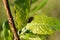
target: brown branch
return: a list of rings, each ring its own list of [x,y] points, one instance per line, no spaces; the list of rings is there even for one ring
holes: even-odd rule
[[[14,35],[14,40],[19,40],[19,37],[16,30],[15,26],[12,15],[11,14],[10,8],[9,5],[8,0],[3,0],[4,8],[5,6],[6,13],[8,20],[10,27]]]

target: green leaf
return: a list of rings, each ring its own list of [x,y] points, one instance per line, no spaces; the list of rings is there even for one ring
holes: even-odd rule
[[[27,23],[26,21],[28,18],[29,14],[28,14],[30,10],[30,0],[16,0],[14,4],[14,9],[15,13],[14,11],[15,14],[15,18],[14,16],[15,20],[14,18],[16,26],[17,30],[21,30]]]
[[[31,31],[32,33],[37,34],[42,34],[47,35],[45,34],[50,35],[55,31],[60,30],[60,21],[58,19],[51,17],[46,16],[48,15],[43,15],[42,14],[34,16],[34,18],[32,22],[27,24],[26,29]]]
[[[4,21],[2,28],[3,26],[3,30],[4,40],[13,40],[13,34],[11,30],[10,31],[10,27],[7,21],[5,23]]]
[[[26,40],[45,40],[46,39],[45,36],[39,36],[34,34],[28,33],[23,33],[25,34],[20,34],[20,36],[21,40],[23,39]]]
[[[44,7],[48,0],[43,0],[43,2],[39,4],[39,5],[34,7],[31,11],[31,13],[34,13],[41,9],[43,7]]]

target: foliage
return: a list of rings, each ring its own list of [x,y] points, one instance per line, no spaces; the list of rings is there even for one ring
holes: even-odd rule
[[[14,21],[17,29],[18,30],[16,31],[21,33],[18,33],[18,34],[21,39],[22,40],[47,40],[46,37],[48,37],[52,34],[53,34],[54,31],[60,30],[60,26],[59,28],[60,24],[60,21],[58,19],[51,17],[48,16],[44,14],[38,14],[34,16],[33,15],[33,20],[29,23],[26,22],[29,20],[29,19],[31,15],[35,14],[35,12],[36,12],[42,8],[43,6],[44,8],[44,6],[47,2],[49,0],[43,0],[43,2],[37,6],[35,6],[32,10],[30,9],[32,4],[38,0],[32,0],[34,1],[30,0],[15,0],[14,5],[12,10],[14,11],[15,16],[14,17]],[[9,26],[8,22],[4,22],[2,28],[3,26],[3,32],[4,40],[13,40],[13,34]],[[30,15],[30,16],[29,17],[29,15]],[[22,32],[20,32],[20,31],[21,31]]]
[[[32,22],[27,24],[26,28],[24,29],[30,30],[32,33],[37,34],[50,35],[55,31],[60,30],[60,21],[55,18],[46,16],[46,15],[41,14],[39,15],[34,16],[34,18]],[[39,21],[38,22],[38,20],[39,20]]]
[[[28,17],[28,15],[30,8],[30,1],[28,0],[16,0],[14,6],[15,18],[14,16],[15,20],[14,18],[16,24],[16,28],[19,30],[23,29],[21,28],[23,27],[27,24],[26,21]]]
[[[3,30],[4,40],[13,40],[13,34],[7,21],[3,23]]]
[[[41,36],[30,33],[23,33],[25,34],[21,34],[20,37],[21,39],[28,40],[45,40],[46,38],[46,36],[44,35],[39,35]]]
[[[34,34],[35,36],[40,35],[43,36],[43,35],[46,35],[46,36],[44,36],[45,37],[47,36],[48,37],[51,35],[56,31],[60,30],[60,21],[57,19],[52,17],[50,17],[44,14],[36,15],[36,16],[35,15],[33,21],[31,21],[31,23],[29,23],[26,25],[27,26],[23,28],[21,34],[24,34],[24,33],[31,33]],[[46,39],[47,40],[46,38],[45,39],[41,39],[41,40],[45,40]],[[39,38],[38,40],[40,40]],[[28,30],[29,30],[29,31]],[[27,32],[28,31],[28,32]],[[48,36],[47,35],[48,35]],[[32,38],[33,38],[33,37]],[[43,38],[43,37],[42,37]]]

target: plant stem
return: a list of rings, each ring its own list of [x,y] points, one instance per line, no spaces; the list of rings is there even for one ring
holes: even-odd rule
[[[13,19],[11,12],[9,5],[8,0],[3,0],[4,8],[5,6],[6,13],[8,20],[10,27],[14,35],[14,40],[19,40],[19,36],[18,36],[15,26]]]

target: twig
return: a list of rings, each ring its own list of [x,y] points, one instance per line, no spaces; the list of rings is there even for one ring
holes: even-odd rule
[[[14,40],[19,40],[19,36],[18,36],[15,26],[13,19],[11,12],[9,5],[8,0],[3,0],[4,8],[5,6],[6,13],[8,20],[10,27],[14,35]]]

